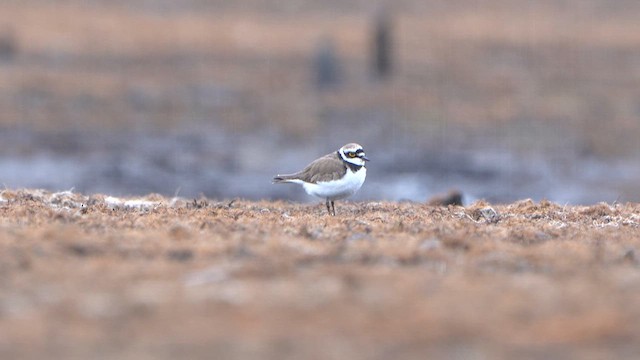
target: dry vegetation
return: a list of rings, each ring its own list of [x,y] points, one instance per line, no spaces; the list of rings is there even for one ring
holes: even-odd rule
[[[568,150],[567,137],[576,137],[581,151],[602,155],[634,153],[637,149],[640,79],[638,69],[640,34],[637,1],[580,0],[560,1],[403,1],[396,3],[394,22],[397,72],[390,82],[374,85],[367,76],[372,4],[354,1],[323,3],[274,0],[265,2],[188,1],[181,5],[151,5],[143,1],[61,1],[55,5],[35,0],[0,4],[0,32],[15,39],[13,60],[1,65],[0,105],[3,113],[1,125],[28,125],[36,128],[160,126],[179,127],[194,121],[213,121],[241,131],[270,126],[303,139],[308,130],[325,124],[329,113],[346,123],[378,113],[396,125],[395,132],[417,133],[423,138],[434,132],[454,137],[458,128],[488,128],[486,136],[496,136],[515,148],[542,150]],[[334,40],[346,79],[341,88],[322,95],[314,91],[311,63],[316,46],[326,37]]]
[[[0,358],[164,358],[357,359],[462,358],[633,358],[640,349],[640,261],[640,206],[633,204],[603,204],[587,207],[572,207],[528,200],[506,205],[492,205],[480,202],[467,207],[436,207],[415,203],[339,203],[337,217],[325,216],[323,205],[304,205],[292,203],[171,199],[155,195],[129,202],[100,195],[85,196],[68,192],[52,193],[36,190],[2,191],[0,199]]]
[[[339,202],[337,218],[325,216],[324,205],[172,198],[156,195],[125,201],[104,196],[27,190],[0,192],[0,358],[129,359],[221,358],[291,359],[528,358],[634,359],[640,350],[640,206],[636,204],[602,204],[585,207],[526,201],[505,205],[478,203],[465,207],[438,207],[416,203]],[[474,140],[508,150],[616,154],[632,154],[638,150],[640,81],[640,8],[637,1],[581,0],[551,1],[510,0],[398,1],[394,16],[398,70],[388,82],[371,82],[366,65],[372,9],[363,1],[228,1],[224,0],[142,1],[27,0],[0,3],[0,129],[14,127],[46,132],[121,130],[204,128],[211,123],[239,132],[271,130],[290,139],[307,140],[310,128],[329,135],[331,125],[343,134],[345,124],[359,128],[363,137],[402,144],[416,141],[454,149]],[[321,93],[313,86],[312,60],[318,44],[327,37],[334,40],[345,79],[339,88]],[[21,145],[22,152],[35,151],[38,142]],[[268,153],[261,147],[245,143],[250,152]],[[469,130],[473,137],[460,136],[458,129]],[[627,192],[637,194],[634,182]]]

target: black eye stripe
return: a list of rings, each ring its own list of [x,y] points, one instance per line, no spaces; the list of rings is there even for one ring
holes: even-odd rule
[[[358,154],[363,153],[365,152],[361,149],[358,149],[356,152]]]

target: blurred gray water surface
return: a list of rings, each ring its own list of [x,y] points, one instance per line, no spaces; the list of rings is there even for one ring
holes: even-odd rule
[[[342,144],[320,140],[304,143],[288,142],[277,134],[232,135],[214,127],[203,127],[197,131],[171,132],[40,132],[24,130],[5,130],[0,133],[3,151],[0,157],[0,183],[8,188],[42,188],[54,191],[71,189],[85,193],[101,193],[119,196],[132,196],[156,193],[171,196],[197,197],[202,195],[212,198],[282,199],[316,202],[297,185],[273,185],[270,180],[274,174],[295,172],[317,157],[334,150]],[[510,153],[499,149],[414,148],[378,142],[363,143],[368,155],[372,160],[369,164],[367,182],[353,200],[397,200],[424,201],[434,195],[457,189],[462,192],[466,204],[481,198],[497,203],[529,198],[536,200],[547,199],[561,203],[588,204],[603,201],[638,201],[624,192],[633,190],[640,179],[640,171],[633,162],[624,160],[608,161],[570,155],[553,158]]]

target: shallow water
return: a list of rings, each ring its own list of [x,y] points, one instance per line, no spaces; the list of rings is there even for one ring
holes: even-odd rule
[[[0,183],[9,188],[43,188],[51,190],[73,189],[85,193],[103,193],[115,195],[137,195],[151,193],[197,197],[201,195],[214,198],[281,199],[312,202],[317,200],[305,194],[301,187],[292,184],[274,185],[270,181],[274,174],[295,171],[326,151],[321,144],[291,145],[282,150],[282,139],[255,135],[231,135],[216,131],[181,133],[60,133],[56,134],[32,132],[24,130],[2,131],[3,145],[0,160]],[[372,161],[368,166],[368,178],[360,192],[354,196],[353,200],[397,200],[424,201],[434,195],[457,189],[462,191],[466,203],[481,199],[497,202],[508,202],[523,198],[544,199],[570,204],[590,204],[599,202],[636,201],[640,199],[635,190],[640,179],[640,170],[632,160],[606,161],[592,158],[564,157],[550,159],[534,155],[526,156],[490,150],[444,150],[415,149],[410,157],[394,153],[393,147],[378,148],[369,146],[367,152]]]

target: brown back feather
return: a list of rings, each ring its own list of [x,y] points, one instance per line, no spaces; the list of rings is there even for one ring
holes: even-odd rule
[[[291,175],[279,175],[276,180],[298,179],[305,182],[314,183],[330,181],[340,179],[345,175],[347,168],[343,161],[337,153],[337,151],[315,160],[301,171]]]

